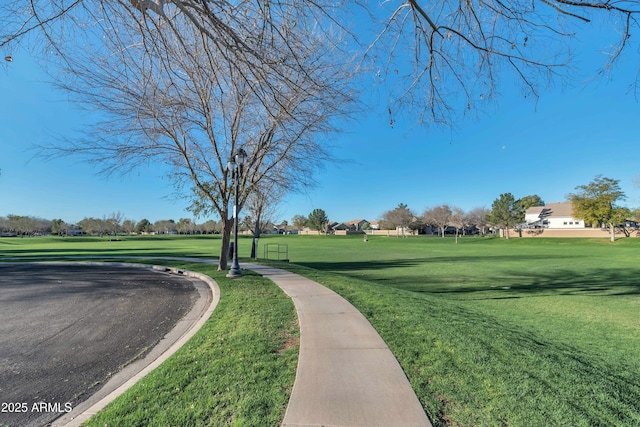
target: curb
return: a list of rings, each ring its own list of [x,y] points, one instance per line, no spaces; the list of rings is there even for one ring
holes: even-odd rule
[[[208,320],[215,309],[220,299],[220,289],[214,280],[203,274],[187,270],[155,265],[113,262],[61,262],[70,265],[78,264],[87,265],[104,265],[120,267],[132,267],[153,270],[159,273],[180,275],[195,279],[192,282],[200,296],[189,313],[185,315],[167,335],[143,358],[127,366],[116,374],[99,390],[87,399],[79,404],[70,412],[56,419],[51,423],[51,427],[74,427],[79,426],[125,392],[141,379],[164,362],[189,340],[204,324]]]

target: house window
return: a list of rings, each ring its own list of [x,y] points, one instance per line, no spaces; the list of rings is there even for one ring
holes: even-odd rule
[[[567,222],[566,221],[562,224],[567,225]]]

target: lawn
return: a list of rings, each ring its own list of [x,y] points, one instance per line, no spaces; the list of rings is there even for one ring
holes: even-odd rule
[[[434,425],[489,426],[498,425],[521,426],[544,425],[640,425],[640,291],[638,255],[640,251],[640,238],[616,241],[576,239],[498,239],[464,238],[456,245],[453,239],[372,237],[365,243],[361,237],[269,236],[260,242],[288,244],[290,262],[277,265],[307,276],[339,292],[368,317],[400,361]],[[98,239],[0,239],[0,256],[99,254],[189,256],[216,254],[218,242],[209,238],[185,239],[107,241]],[[240,256],[248,256],[250,239],[240,239]]]
[[[473,238],[463,239],[456,245],[452,239],[418,239],[372,238],[366,243],[360,238],[320,238],[306,240],[303,245],[290,244],[291,269],[327,285],[347,298],[366,315],[397,356],[434,424],[469,425],[621,425],[640,425],[640,266],[637,261],[640,253],[640,240],[622,240],[612,244],[605,240],[508,240]]]

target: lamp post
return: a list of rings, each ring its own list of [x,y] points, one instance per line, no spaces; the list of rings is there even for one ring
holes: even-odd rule
[[[234,211],[234,236],[233,259],[232,265],[227,275],[227,277],[233,278],[242,277],[242,271],[239,265],[238,258],[238,199],[239,183],[243,170],[243,166],[247,156],[246,152],[242,148],[238,149],[230,162],[230,166],[232,169],[232,178],[235,182]]]

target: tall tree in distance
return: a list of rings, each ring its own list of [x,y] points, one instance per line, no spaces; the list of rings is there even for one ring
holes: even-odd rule
[[[415,221],[415,215],[413,211],[404,203],[400,203],[397,207],[391,210],[387,211],[383,214],[383,221],[392,226],[396,228],[400,228],[403,237],[406,237],[405,232],[408,227]]]
[[[137,234],[150,233],[153,231],[153,226],[149,220],[145,218],[144,218],[137,223],[135,227],[135,231]]]
[[[328,232],[328,227],[329,219],[325,211],[316,207],[308,216],[307,221],[307,225],[312,229],[322,233],[327,234]]]
[[[504,230],[504,236],[509,240],[509,229],[520,222],[523,214],[522,208],[518,204],[514,197],[511,193],[503,193],[493,202],[491,211],[487,219],[494,225]]]
[[[619,207],[616,203],[626,198],[625,194],[622,190],[617,180],[597,175],[592,182],[586,185],[581,185],[576,187],[577,193],[571,193],[567,196],[573,207],[573,214],[575,218],[582,218],[586,223],[596,227],[604,225],[610,229],[610,238],[613,243],[615,240],[615,227],[624,222],[625,217],[631,213],[627,208]]]
[[[534,194],[520,198],[517,203],[523,212],[531,207],[540,206],[544,206],[545,203],[540,196]]]
[[[306,216],[298,214],[297,214],[292,217],[292,222],[293,226],[301,230],[307,225],[308,219]]]

